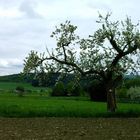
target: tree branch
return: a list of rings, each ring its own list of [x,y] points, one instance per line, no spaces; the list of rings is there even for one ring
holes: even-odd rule
[[[84,72],[85,75],[92,74],[96,74],[100,75],[103,79],[105,78],[105,74],[103,70],[102,71],[94,70],[91,69],[91,70]]]
[[[126,55],[130,54],[138,48],[137,44],[136,46],[135,44],[134,47],[129,47],[127,51],[123,52],[122,50],[122,53],[120,53],[116,56],[112,62],[111,67],[117,66],[116,65],[122,57],[126,56]]]
[[[134,51],[138,49],[138,47],[135,43],[134,47],[129,47],[128,50],[123,53],[124,57],[125,56],[132,53]]]
[[[54,60],[59,63],[62,64],[63,64],[74,67],[83,75],[85,75],[83,70],[74,63],[61,60],[58,59],[53,56],[52,56],[48,58],[47,57],[39,61],[41,62],[41,63],[46,60]]]
[[[123,52],[119,47],[116,42],[113,38],[113,34],[111,37],[111,39],[109,39],[110,42],[113,48],[120,54],[124,53]]]
[[[66,51],[63,45],[62,46],[64,54],[64,60],[67,61],[67,58]]]

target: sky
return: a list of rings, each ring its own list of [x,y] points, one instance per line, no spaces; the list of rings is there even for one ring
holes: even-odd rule
[[[93,34],[96,30],[98,26],[96,22],[98,19],[98,12],[104,15],[108,12],[112,12],[112,19],[117,20],[124,20],[128,15],[136,24],[140,19],[140,7],[139,9],[140,1],[138,0],[0,0],[0,75],[4,75],[13,74],[17,73],[22,72],[24,60],[25,58],[31,50],[35,50],[41,52],[45,51],[46,46],[49,48],[54,48],[55,44],[54,39],[50,38],[51,32],[55,30],[55,26],[57,26],[61,23],[63,23],[67,20],[70,20],[72,24],[78,26],[77,32],[81,37],[85,37],[89,35],[89,34]]]

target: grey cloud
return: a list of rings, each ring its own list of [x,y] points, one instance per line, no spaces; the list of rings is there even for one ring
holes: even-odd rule
[[[0,21],[0,45],[0,60],[1,58],[4,64],[6,61],[6,65],[2,64],[0,64],[0,75],[6,74],[15,73],[22,71],[23,65],[23,60],[31,50],[37,50],[41,52],[42,52],[45,45],[45,44],[49,30],[47,26],[47,22],[42,19],[23,19],[19,18],[21,19],[8,19],[5,21],[4,22],[1,18]],[[12,60],[15,59],[15,58],[21,60],[18,63]]]
[[[9,67],[11,68],[7,67],[9,68],[1,67],[0,65],[0,77],[2,75],[6,75],[18,73],[22,72],[22,67],[24,66],[20,67]]]
[[[25,17],[30,18],[42,18],[41,15],[38,14],[35,10],[36,6],[35,8],[36,5],[32,2],[34,1],[30,1],[24,0],[21,4],[19,8],[20,11],[24,13]]]
[[[10,73],[10,74],[14,73],[18,73],[22,71],[23,66],[23,62],[22,64],[21,61],[17,59],[3,59],[5,60],[0,59],[0,75],[5,75],[6,73],[6,75]]]

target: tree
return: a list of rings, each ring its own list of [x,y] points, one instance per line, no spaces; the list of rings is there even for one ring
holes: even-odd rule
[[[34,51],[31,51],[28,56],[25,60],[24,67],[24,72],[27,73],[33,71],[39,71],[42,65],[46,71],[60,71],[63,73],[67,73],[74,72],[78,78],[81,76],[93,78],[98,80],[105,84],[105,90],[107,98],[107,110],[113,112],[116,110],[117,106],[116,107],[115,89],[125,73],[130,72],[136,72],[140,67],[140,56],[139,52],[140,48],[140,33],[138,29],[139,24],[135,25],[133,24],[130,18],[127,17],[125,21],[120,21],[112,22],[110,19],[110,14],[108,14],[104,17],[99,14],[99,19],[97,22],[101,27],[86,39],[80,39],[80,37],[75,34],[77,27],[71,24],[70,21],[66,21],[64,24],[60,24],[52,34],[51,37],[56,38],[57,45],[55,49],[50,53],[48,49],[46,54],[38,55],[38,53]]]

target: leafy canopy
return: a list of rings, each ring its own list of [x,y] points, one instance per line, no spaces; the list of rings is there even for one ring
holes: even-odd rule
[[[24,61],[24,73],[45,71],[46,72],[58,72],[60,71],[64,73],[70,72],[74,72],[79,75],[88,76],[96,76],[100,79],[104,79],[108,78],[109,73],[116,77],[130,71],[133,72],[139,71],[140,65],[140,33],[138,29],[139,24],[134,25],[131,20],[128,16],[124,21],[118,21],[112,22],[110,19],[110,14],[108,14],[104,17],[99,14],[99,19],[97,22],[101,27],[87,38],[82,39],[75,33],[77,26],[72,25],[68,20],[64,24],[60,24],[51,35],[52,38],[55,38],[56,42],[56,47],[51,53],[46,47],[46,52],[39,54],[35,51],[31,51]]]

